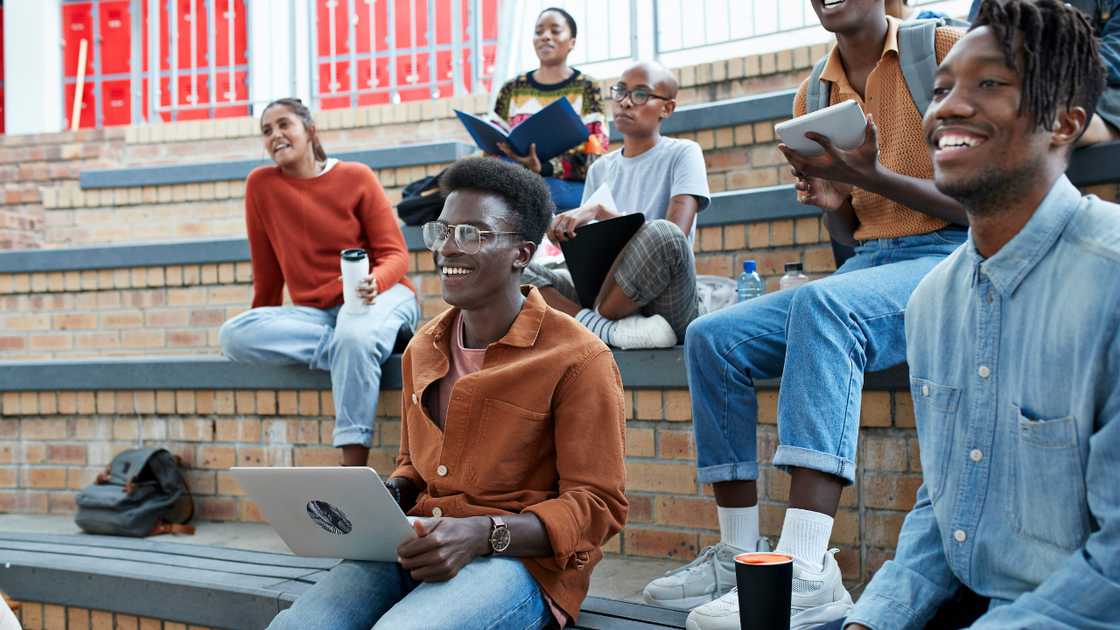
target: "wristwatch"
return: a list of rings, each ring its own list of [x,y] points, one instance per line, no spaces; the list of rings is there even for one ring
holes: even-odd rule
[[[489,538],[489,542],[492,554],[500,554],[508,550],[511,544],[511,536],[508,526],[501,517],[495,516],[490,516],[491,524],[491,528]]]

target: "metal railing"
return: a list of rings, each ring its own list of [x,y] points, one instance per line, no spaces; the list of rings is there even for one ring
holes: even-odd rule
[[[489,90],[498,44],[498,0],[312,0],[311,91],[316,104],[322,109],[441,97]]]

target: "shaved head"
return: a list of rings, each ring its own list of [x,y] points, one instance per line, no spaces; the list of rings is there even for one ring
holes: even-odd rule
[[[653,88],[660,94],[670,99],[676,97],[679,89],[679,84],[671,71],[660,63],[653,61],[641,61],[628,68],[622,75],[630,74],[635,71],[644,72],[649,86]]]

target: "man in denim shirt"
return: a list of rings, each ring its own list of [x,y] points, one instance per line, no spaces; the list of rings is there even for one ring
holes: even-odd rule
[[[1064,175],[1073,145],[1084,130],[1105,80],[1096,44],[1086,22],[1058,0],[986,0],[973,27],[941,64],[923,129],[933,154],[936,186],[965,206],[971,225],[969,241],[924,278],[909,301],[905,318],[909,362],[925,483],[903,525],[894,559],[881,568],[849,615],[845,627],[884,630],[922,628],[938,611],[954,607],[953,597],[969,592],[990,600],[968,624],[973,628],[1120,628],[1120,436],[1120,206],[1082,195]]]

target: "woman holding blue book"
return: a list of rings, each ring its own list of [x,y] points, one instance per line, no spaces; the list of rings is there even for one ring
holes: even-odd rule
[[[556,100],[566,97],[589,130],[587,140],[561,155],[544,162],[538,158],[533,146],[526,155],[518,155],[507,145],[500,146],[506,156],[545,178],[558,211],[576,208],[581,202],[585,177],[592,161],[608,149],[608,138],[599,89],[595,81],[567,64],[567,59],[576,44],[577,26],[571,15],[561,8],[545,8],[537,18],[533,43],[540,66],[505,83],[499,93],[493,112],[512,129]]]

